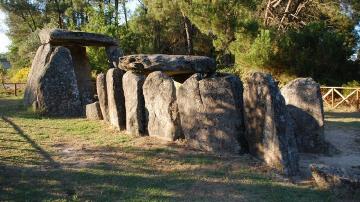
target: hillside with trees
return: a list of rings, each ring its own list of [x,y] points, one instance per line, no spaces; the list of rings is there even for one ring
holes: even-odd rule
[[[206,55],[216,58],[219,70],[244,75],[253,70],[270,71],[280,82],[285,82],[294,77],[312,77],[323,85],[340,85],[360,78],[359,61],[354,55],[357,51],[359,37],[355,28],[359,21],[360,2],[346,0],[218,0],[214,1],[202,0],[138,0],[135,12],[130,12],[129,7],[136,0],[106,0],[102,1],[86,0],[56,0],[52,1],[36,0],[0,0],[0,9],[7,14],[8,35],[12,42],[7,56],[15,70],[29,66],[39,44],[38,33],[41,28],[57,28],[100,33],[109,35],[118,39],[125,54],[146,53],[182,54]],[[102,48],[89,48],[88,52],[93,70],[99,72],[107,68],[105,52]]]

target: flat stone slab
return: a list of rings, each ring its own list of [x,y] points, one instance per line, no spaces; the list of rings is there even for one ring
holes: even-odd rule
[[[345,196],[353,196],[358,195],[359,197],[360,191],[360,173],[353,170],[347,170],[343,168],[334,167],[322,164],[311,164],[310,169],[313,177],[317,185],[321,188],[326,189],[330,189],[336,193],[341,194]]]
[[[153,54],[155,55],[138,54],[140,55],[131,55],[120,57],[118,67],[126,71],[134,71],[140,73],[148,74],[155,71],[160,71],[165,73],[168,75],[190,74],[197,73],[211,73],[216,71],[216,65],[215,61],[211,58],[204,56],[198,56],[176,55]]]
[[[117,46],[118,44],[116,40],[114,38],[100,34],[91,33],[85,32],[75,32],[59,29],[42,29],[39,34],[40,40],[42,44],[46,44],[50,43],[52,45],[58,45],[65,46],[69,45],[90,46]]]

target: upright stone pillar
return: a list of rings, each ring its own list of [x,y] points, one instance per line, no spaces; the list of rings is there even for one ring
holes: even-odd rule
[[[109,70],[108,71],[106,75],[107,92],[108,100],[109,120],[110,124],[120,130],[125,130],[126,128],[126,119],[125,102],[123,88],[122,83],[123,71],[117,68],[113,68]]]

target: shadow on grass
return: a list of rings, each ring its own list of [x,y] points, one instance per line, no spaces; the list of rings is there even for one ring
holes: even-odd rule
[[[120,201],[124,200],[139,201],[237,201],[241,200],[250,201],[317,201],[332,200],[331,195],[327,192],[317,190],[279,182],[257,171],[251,169],[247,160],[241,157],[229,158],[202,153],[180,151],[174,146],[147,149],[137,147],[101,148],[82,151],[77,154],[79,160],[97,157],[101,161],[95,161],[90,164],[80,165],[76,162],[59,160],[55,161],[53,155],[57,155],[61,159],[61,154],[49,152],[27,134],[25,128],[21,128],[16,122],[6,116],[33,119],[36,124],[37,116],[14,104],[5,111],[0,111],[3,117],[0,121],[8,127],[13,128],[14,133],[8,133],[0,139],[0,146],[8,147],[13,142],[27,142],[31,149],[13,147],[5,156],[0,156],[0,201],[51,201],[55,200],[78,201]],[[34,153],[39,157],[23,159],[11,154],[13,149]],[[160,170],[158,164],[168,166],[168,170]],[[232,164],[240,161],[241,167],[232,168]]]
[[[360,112],[326,112],[325,115],[325,124],[331,126],[341,127],[346,128],[358,130],[360,130]]]

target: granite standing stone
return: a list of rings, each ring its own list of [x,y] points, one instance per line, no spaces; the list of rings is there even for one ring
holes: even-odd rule
[[[79,91],[82,104],[85,108],[86,105],[94,102],[94,97],[95,91],[92,80],[91,79],[91,67],[86,53],[86,49],[85,47],[77,46],[69,46],[68,49],[70,50],[72,58],[74,71],[75,71],[76,78]]]
[[[76,76],[73,67],[72,59],[70,51],[64,47],[53,47],[47,44],[40,46],[34,59],[30,73],[26,89],[25,91],[24,102],[26,106],[35,105],[40,113],[51,116],[81,116],[84,112],[80,99],[79,92],[77,85]]]
[[[300,152],[308,152],[312,153],[325,152],[328,150],[328,144],[325,140],[324,133],[324,116],[323,103],[321,94],[320,89],[320,85],[310,78],[299,78],[290,82],[281,89],[281,92],[285,99],[287,106],[288,110],[295,122],[295,132],[298,148]]]
[[[293,121],[286,108],[284,99],[271,75],[262,73],[252,73],[246,80],[244,87],[244,93],[245,123],[246,131],[245,135],[249,145],[250,153],[262,159],[270,166],[278,169],[287,175],[296,175],[298,172],[299,165],[298,163],[299,159],[297,147],[295,138]]]
[[[115,68],[113,68],[109,70],[108,71],[106,75],[107,92],[108,100],[109,120],[110,124],[120,130],[125,130],[126,128],[126,120],[125,101],[122,83],[122,78],[124,73],[119,69]]]
[[[147,128],[147,123],[145,111],[145,103],[143,93],[143,89],[142,89],[146,76],[129,71],[124,74],[123,79],[123,84],[125,100],[126,114],[126,128],[128,133],[133,135],[142,136],[147,134],[146,130]]]
[[[243,88],[242,83],[238,77],[228,74],[216,74],[208,78],[204,78],[199,74],[195,74],[187,80],[180,86],[177,94],[177,101],[180,114],[182,130],[186,139],[193,147],[209,151],[220,152],[228,152],[238,154],[241,149],[246,150],[247,144],[244,136],[243,103]]]
[[[97,74],[96,82],[97,94],[100,106],[101,111],[103,118],[105,121],[109,121],[108,103],[107,92],[106,78],[105,74],[101,73],[98,76]]]
[[[149,135],[161,138],[165,140],[174,141],[182,136],[180,124],[180,120],[176,100],[176,90],[174,85],[174,81],[168,76],[160,71],[156,71],[148,75],[143,86],[143,91],[148,118],[148,131]]]
[[[87,119],[92,120],[102,120],[103,118],[102,116],[99,102],[95,102],[91,104],[87,104],[86,107],[86,115]]]

